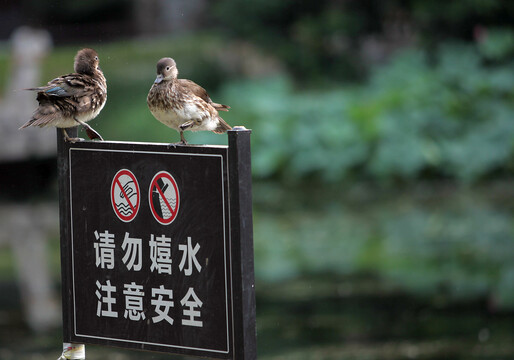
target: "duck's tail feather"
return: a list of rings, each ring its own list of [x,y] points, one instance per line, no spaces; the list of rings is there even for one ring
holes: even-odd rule
[[[215,103],[210,104],[218,111],[229,111],[229,110],[231,107],[227,105]]]
[[[228,130],[230,130],[232,129],[230,125],[224,121],[221,117],[218,117],[218,124],[217,128],[213,130],[213,132],[219,134],[224,133]]]

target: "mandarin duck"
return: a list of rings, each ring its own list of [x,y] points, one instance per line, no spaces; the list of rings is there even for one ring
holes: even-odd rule
[[[74,142],[84,140],[80,138],[70,138],[65,129],[81,125],[85,129],[88,136],[91,140],[96,139],[103,140],[99,133],[86,123],[97,116],[105,105],[107,97],[107,87],[106,80],[99,66],[99,59],[96,50],[85,48],[78,51],[74,60],[74,73],[61,76],[52,80],[45,86],[25,89],[37,92],[37,100],[39,105],[29,121],[19,128],[21,129],[32,126],[44,127],[53,126],[62,129],[66,141]]]
[[[219,134],[231,129],[231,127],[219,116],[218,111],[228,111],[230,106],[214,103],[211,99],[204,88],[190,80],[184,79],[178,79],[178,71],[175,61],[171,58],[161,58],[157,64],[157,76],[147,96],[147,104],[151,113],[158,121],[179,132],[181,141],[180,144],[187,144],[183,132],[187,130],[196,131],[212,131]]]

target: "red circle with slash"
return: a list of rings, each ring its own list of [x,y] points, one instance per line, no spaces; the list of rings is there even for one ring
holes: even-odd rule
[[[126,169],[120,169],[115,175],[112,182],[110,196],[111,194],[111,201],[114,211],[118,218],[124,222],[131,222],[136,216],[140,206],[140,191],[138,182],[134,174],[130,171]]]
[[[180,201],[178,186],[175,180],[171,174],[165,171],[160,171],[152,179],[149,190],[149,202],[152,213],[155,219],[162,225],[169,225],[174,221],[178,213]]]

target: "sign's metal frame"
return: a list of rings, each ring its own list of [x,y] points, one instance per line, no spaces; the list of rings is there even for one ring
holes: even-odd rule
[[[250,138],[251,131],[240,126],[228,131],[228,174],[230,217],[230,248],[232,271],[230,277],[232,285],[232,293],[231,306],[233,323],[231,345],[229,353],[225,355],[215,354],[208,354],[170,350],[171,353],[239,360],[253,360],[257,359],[256,350],[256,329],[255,304],[253,237],[252,206]],[[69,163],[70,149],[78,146],[63,140],[62,131],[58,128],[57,133],[59,189],[61,260],[63,327],[63,342],[77,343],[73,335],[71,313],[72,300],[70,245],[71,235],[70,183],[69,179],[70,173]],[[152,146],[151,143],[105,142],[88,142],[88,147],[105,148],[106,144],[113,149],[119,144],[124,148],[143,145]],[[144,344],[130,343],[128,347],[142,350],[146,348]],[[179,152],[188,146],[170,147],[170,152]],[[77,133],[77,128],[67,130],[71,137],[75,137]],[[125,346],[117,342],[110,343],[106,341],[104,345]],[[160,152],[163,144],[158,144]]]

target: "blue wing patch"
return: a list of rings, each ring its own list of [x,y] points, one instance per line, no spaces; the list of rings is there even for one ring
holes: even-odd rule
[[[53,88],[52,88],[45,91],[47,94],[55,96],[67,96],[68,94],[66,90],[58,86]]]

